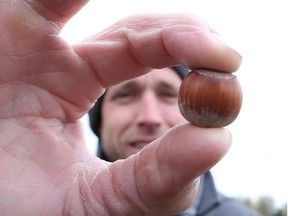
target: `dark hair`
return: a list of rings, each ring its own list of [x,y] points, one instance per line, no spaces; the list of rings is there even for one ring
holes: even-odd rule
[[[101,116],[101,110],[103,99],[105,95],[105,92],[97,101],[94,106],[89,112],[89,116],[90,126],[93,132],[99,137],[100,137],[100,129],[102,121]],[[182,66],[173,66],[175,67],[171,67],[180,77],[182,80],[190,71],[190,70]]]

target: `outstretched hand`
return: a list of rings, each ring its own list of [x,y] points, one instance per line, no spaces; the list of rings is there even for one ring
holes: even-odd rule
[[[221,159],[228,149],[231,141],[230,133],[224,129],[200,129],[187,124],[180,125],[172,129],[164,136],[155,141],[138,154],[111,164],[103,161],[88,153],[79,119],[89,110],[105,88],[125,80],[149,72],[150,68],[159,68],[177,64],[182,64],[190,68],[208,68],[231,72],[237,70],[242,59],[234,50],[223,44],[213,29],[197,17],[188,15],[148,15],[129,17],[119,22],[107,29],[73,46],[68,45],[59,35],[61,29],[70,18],[85,4],[88,0],[40,0],[36,1],[10,0],[0,0],[0,120],[0,215],[159,215],[172,215],[188,206],[192,201],[197,189],[197,178]]]

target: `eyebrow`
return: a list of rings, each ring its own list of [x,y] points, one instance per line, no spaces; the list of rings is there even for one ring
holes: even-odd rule
[[[136,80],[132,80],[130,81],[126,81],[126,82],[116,86],[112,87],[112,93],[116,91],[116,92],[120,90],[131,89],[135,89],[135,90],[139,88],[141,89],[141,82],[140,82]],[[179,87],[177,86],[173,83],[169,81],[163,80],[159,80],[161,81],[156,82],[156,89],[162,88],[169,89],[173,89],[178,90]],[[109,92],[109,89],[108,90]]]
[[[160,86],[158,87],[167,88],[173,88],[178,89],[178,85],[177,87],[175,84],[168,81],[165,81],[163,80],[157,83],[157,87]]]
[[[137,81],[128,81],[119,85],[114,86],[111,88],[107,89],[107,94],[110,90],[110,94],[111,92],[112,94],[119,91],[124,90],[135,89],[140,87],[138,87],[139,85],[138,86]]]
[[[135,81],[128,81],[120,85],[114,87],[116,91],[117,90],[124,89],[134,88],[138,86],[139,86],[138,82],[134,80]]]

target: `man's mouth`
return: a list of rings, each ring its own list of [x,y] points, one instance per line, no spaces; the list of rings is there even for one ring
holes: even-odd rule
[[[144,142],[146,143],[139,142],[141,143],[132,143],[131,146],[136,147],[141,149],[145,147],[145,146],[149,144],[150,143]]]
[[[156,139],[157,139],[157,136],[152,136],[148,137],[140,137],[130,140],[129,145],[131,148],[132,149],[136,150],[134,151],[139,151],[145,147],[149,144]]]

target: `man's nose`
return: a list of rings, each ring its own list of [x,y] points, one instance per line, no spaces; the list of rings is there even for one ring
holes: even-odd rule
[[[137,115],[137,123],[139,126],[154,127],[159,127],[163,121],[161,109],[161,106],[157,98],[157,96],[152,93],[146,93],[142,98],[140,104],[139,102],[139,107]]]

